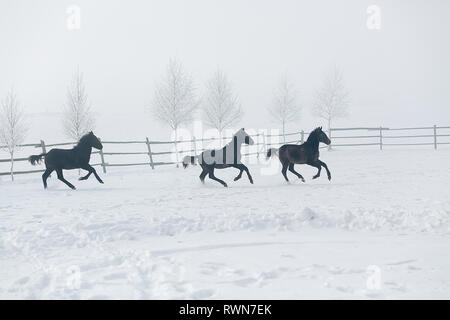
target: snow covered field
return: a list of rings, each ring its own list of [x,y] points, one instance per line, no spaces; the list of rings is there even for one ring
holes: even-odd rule
[[[321,159],[327,163],[334,178],[329,183],[324,170],[320,179],[310,180],[317,169],[305,166],[295,167],[308,180],[304,185],[288,172],[292,184],[286,184],[278,169],[275,175],[264,174],[265,161],[258,165],[248,165],[256,183],[251,185],[244,174],[240,181],[233,182],[237,169],[216,170],[216,175],[230,184],[228,189],[207,178],[204,186],[199,181],[200,168],[159,167],[155,170],[145,167],[119,168],[100,175],[106,183],[100,186],[93,176],[87,181],[77,181],[77,171],[66,172],[66,178],[77,186],[77,190],[71,191],[53,175],[49,180],[49,190],[43,191],[40,175],[19,176],[14,184],[3,177],[0,184],[0,298],[55,299],[94,299],[98,298],[155,299],[191,298],[198,299],[235,299],[254,298],[289,299],[310,298],[367,299],[450,298],[450,150],[347,150],[323,151]]]

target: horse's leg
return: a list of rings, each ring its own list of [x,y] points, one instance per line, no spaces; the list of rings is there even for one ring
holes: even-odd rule
[[[203,171],[201,173],[199,177],[202,183],[204,184],[204,182],[205,178],[209,171],[208,165],[207,167],[204,163],[200,163],[200,165]]]
[[[244,164],[240,164],[239,167],[240,165],[241,174],[243,169],[246,173],[251,184],[253,184],[253,180],[251,175],[248,169]]]
[[[214,171],[214,167],[212,167],[209,172],[209,178],[216,181],[220,183],[225,187],[227,187],[227,185],[223,180],[219,179],[216,176],[215,178]]]
[[[208,171],[203,168],[203,170],[199,177],[202,183],[204,183],[205,178],[208,173]]]
[[[241,166],[237,165],[233,165],[233,167],[239,169],[240,171],[238,175],[238,176],[235,177],[234,180],[235,181],[239,180],[241,177],[244,169]]]
[[[316,167],[318,170],[317,174],[315,176],[314,175],[312,179],[318,179],[316,178],[320,177],[321,169],[321,164],[317,161],[313,162],[308,162],[307,164],[311,166]]]
[[[324,167],[327,172],[328,180],[331,180],[331,174],[326,164],[327,163],[321,162],[323,161],[318,160],[318,163],[322,166]]]
[[[91,174],[93,172],[88,168],[83,168],[83,169],[88,171],[88,174],[85,176],[79,178],[79,180],[87,180]]]
[[[294,163],[290,163],[289,166],[289,171],[296,175],[298,178],[302,180],[302,182],[305,182],[305,180],[302,175],[295,171],[294,168]]]
[[[56,169],[57,173],[58,179],[63,182],[72,189],[76,189],[75,186],[74,186],[64,178],[63,174],[62,169]]]
[[[283,165],[282,172],[283,175],[286,181],[289,182],[289,179],[287,177],[286,172],[288,168],[289,163],[290,162],[286,160],[282,165]]]
[[[78,178],[80,179],[78,180],[87,180],[92,173],[93,173],[96,178],[98,181],[98,182],[103,184],[104,183],[100,177],[98,175],[95,169],[91,165],[87,164],[88,165],[83,165],[81,168],[88,171],[88,174],[86,176]]]
[[[53,170],[54,169],[48,169],[48,167],[44,173],[43,172],[42,178],[45,190],[47,187],[47,179],[50,175]]]
[[[89,168],[90,166],[92,170],[92,172],[98,181],[98,182],[102,184],[104,183],[103,181],[98,175],[95,169],[96,168],[94,168],[91,166],[89,164]]]

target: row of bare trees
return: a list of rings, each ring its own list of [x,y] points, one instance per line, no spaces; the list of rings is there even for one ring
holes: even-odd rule
[[[347,116],[349,103],[349,94],[344,84],[342,73],[336,66],[325,78],[321,87],[315,93],[313,104],[311,110],[314,116],[318,117],[326,121],[329,131],[333,120]],[[283,136],[285,136],[285,130],[287,123],[293,122],[299,120],[301,116],[302,108],[298,98],[298,93],[291,81],[285,75],[274,94],[272,103],[268,108],[269,112],[273,119],[281,125]]]
[[[210,79],[207,84],[206,93],[204,99],[199,99],[196,94],[196,89],[192,78],[184,69],[182,65],[179,61],[173,59],[168,63],[166,74],[156,87],[152,104],[152,109],[154,117],[158,120],[170,126],[175,133],[175,140],[177,140],[176,132],[180,125],[191,122],[196,111],[201,108],[203,112],[203,117],[206,124],[215,129],[222,135],[224,129],[231,127],[235,124],[242,118],[243,112],[237,96],[234,92],[230,82],[221,70],[217,70]]]
[[[156,119],[170,126],[175,133],[175,139],[177,140],[176,132],[181,125],[192,121],[195,112],[201,108],[204,122],[209,126],[218,130],[220,137],[222,137],[223,131],[239,122],[243,115],[243,110],[238,98],[232,87],[231,83],[223,71],[217,70],[207,82],[205,96],[201,99],[197,97],[192,77],[188,74],[179,61],[171,59],[167,67],[166,75],[156,87],[152,107],[153,114]],[[312,109],[314,115],[325,120],[330,128],[333,120],[347,115],[347,108],[349,104],[349,94],[345,87],[342,74],[339,69],[335,68],[325,79],[322,86],[316,92]],[[291,81],[285,76],[274,93],[273,100],[267,109],[274,120],[281,125],[284,137],[287,124],[299,120],[301,116],[302,106],[299,101],[297,90]]]

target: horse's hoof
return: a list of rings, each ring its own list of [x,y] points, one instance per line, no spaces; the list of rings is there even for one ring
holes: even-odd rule
[[[319,177],[317,176],[313,176],[312,179],[317,179]]]
[[[239,177],[235,177],[234,180],[235,181],[239,180]]]
[[[104,184],[104,182],[102,181],[98,181],[102,184]]]
[[[331,176],[328,176],[328,180],[331,181]]]
[[[223,186],[227,188],[229,186],[227,184],[223,184],[225,185]]]
[[[303,178],[301,178],[301,181],[305,183],[305,179]]]

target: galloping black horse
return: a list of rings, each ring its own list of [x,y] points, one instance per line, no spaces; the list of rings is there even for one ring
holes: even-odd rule
[[[86,180],[93,173],[99,183],[103,183],[93,167],[89,165],[92,147],[101,150],[103,147],[99,139],[92,133],[92,131],[82,137],[74,148],[70,149],[52,149],[47,153],[43,153],[39,155],[33,155],[29,157],[29,161],[33,166],[41,162],[41,158],[45,156],[46,171],[43,173],[42,177],[44,188],[47,188],[47,179],[54,170],[57,172],[57,178],[73,189],[75,189],[75,187],[63,177],[63,170],[74,169],[80,168],[88,171],[87,175],[78,179],[81,180]]]
[[[231,142],[227,144],[224,148],[217,150],[206,150],[199,155],[190,157],[188,156],[183,159],[183,165],[185,169],[190,164],[188,163],[194,164],[197,157],[199,163],[203,170],[199,177],[203,184],[206,176],[208,174],[210,179],[217,181],[227,188],[227,184],[222,180],[214,176],[214,169],[221,169],[231,167],[236,168],[240,170],[239,174],[233,179],[237,182],[241,177],[244,170],[247,174],[249,180],[253,185],[253,180],[247,167],[241,163],[241,147],[243,142],[249,145],[255,144],[253,140],[245,131],[243,127],[233,136]]]
[[[329,181],[331,178],[331,174],[326,164],[319,160],[319,141],[328,145],[332,142],[322,130],[322,126],[312,131],[308,137],[307,141],[301,145],[289,144],[283,145],[278,149],[272,148],[267,151],[267,159],[268,159],[278,153],[279,158],[282,165],[282,173],[287,182],[289,181],[286,174],[287,168],[305,183],[305,180],[302,175],[294,170],[294,164],[307,164],[317,168],[319,172],[312,178],[315,179],[320,176],[322,166],[326,169]]]

